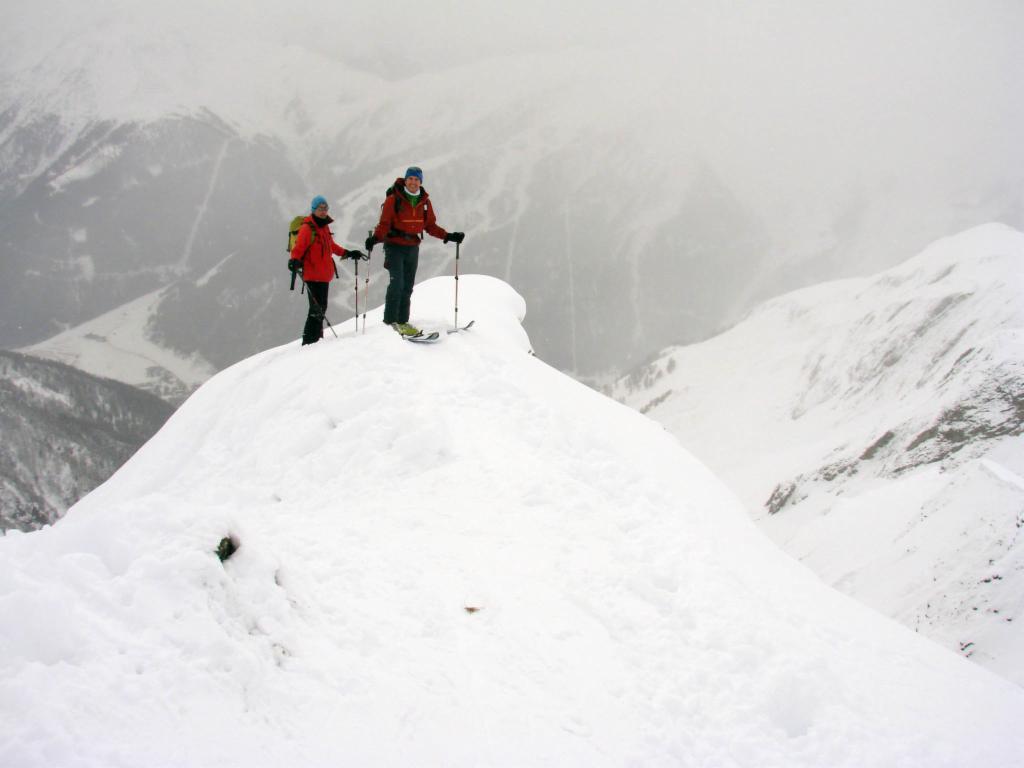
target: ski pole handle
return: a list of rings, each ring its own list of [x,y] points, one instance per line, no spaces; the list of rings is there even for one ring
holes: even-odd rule
[[[372,245],[367,250],[367,263],[366,274],[364,280],[364,293],[363,316],[362,333],[365,333],[366,323],[366,317],[368,305],[369,276],[370,272],[369,260],[372,253]],[[371,228],[368,232],[368,237],[372,237],[373,233]]]
[[[456,245],[455,283],[455,301],[454,324],[454,328],[458,329],[458,305],[459,273],[459,263],[461,242],[457,240]]]

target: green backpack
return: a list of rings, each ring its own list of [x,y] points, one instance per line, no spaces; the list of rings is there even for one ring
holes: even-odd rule
[[[305,215],[300,215],[293,218],[289,226],[288,242],[286,250],[288,254],[288,266],[291,273],[291,277],[290,290],[293,291],[297,275],[302,272],[301,267],[293,272],[291,269],[292,254],[298,234],[307,216]],[[310,249],[316,237],[316,227],[311,227],[312,238],[310,242]],[[302,289],[304,291],[305,285],[303,282]]]
[[[288,242],[286,251],[290,255],[294,248],[297,237],[301,227],[308,215],[300,215],[293,218],[289,226]],[[315,240],[317,232],[315,227],[311,227],[312,237],[310,244],[310,248]]]

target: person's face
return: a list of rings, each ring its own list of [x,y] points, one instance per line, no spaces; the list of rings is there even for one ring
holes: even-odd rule
[[[317,217],[323,218],[327,216],[329,208],[327,203],[321,203],[315,210],[314,212]]]
[[[405,178],[405,185],[409,192],[413,194],[417,193],[420,190],[421,182],[419,178],[415,176],[410,176]]]

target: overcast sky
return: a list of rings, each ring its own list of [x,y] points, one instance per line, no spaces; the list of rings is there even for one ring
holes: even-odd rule
[[[1024,3],[1019,0],[822,0],[611,3],[543,0],[364,0],[316,4],[261,0],[32,0],[0,0],[0,112],[13,117],[0,131],[23,122],[72,137],[96,120],[141,121],[208,109],[247,138],[262,134],[280,140],[298,173],[321,172],[312,182],[335,194],[389,173],[396,154],[444,168],[451,182],[447,209],[473,222],[502,221],[502,205],[477,210],[481,198],[502,197],[488,169],[501,166],[513,197],[530,195],[550,208],[581,188],[605,201],[596,223],[609,230],[599,245],[606,259],[639,252],[653,222],[668,220],[689,208],[723,215],[723,229],[749,231],[750,261],[803,271],[751,289],[767,295],[799,283],[852,273],[868,274],[909,256],[936,238],[994,219],[1024,229],[1024,45]],[[543,233],[535,211],[513,223],[556,250],[565,222],[551,222]],[[502,240],[496,247],[512,264],[516,244]],[[359,168],[360,178],[330,176],[335,169]],[[747,302],[747,295],[722,297],[722,306]],[[632,206],[630,227],[616,219]]]
[[[62,89],[69,55],[83,68],[108,57],[96,92],[99,99],[133,98],[126,72],[138,66],[145,87],[200,91],[219,80],[222,93],[277,104],[278,94],[264,94],[267,62],[301,62],[286,82],[298,92],[320,87],[330,94],[347,78],[329,70],[331,60],[393,82],[506,56],[510,67],[527,52],[545,57],[547,71],[568,66],[576,51],[601,52],[613,66],[595,67],[591,90],[580,98],[579,120],[612,121],[634,112],[637,131],[664,130],[671,138],[655,142],[662,152],[703,156],[750,200],[757,197],[766,217],[805,215],[786,202],[861,186],[872,190],[880,178],[928,192],[957,187],[1017,186],[1024,173],[1024,45],[1024,3],[1019,0],[789,0],[785,2],[632,0],[628,3],[464,0],[381,0],[315,4],[260,0],[168,0],[80,3],[75,0],[0,0],[11,25],[0,25],[0,65],[8,85],[41,89],[45,67],[57,68]],[[456,100],[472,104],[492,83],[483,77]],[[523,68],[524,77],[537,77],[537,69]]]
[[[264,0],[165,0],[80,3],[75,0],[0,0],[8,24],[0,25],[0,94],[13,82],[30,90],[41,85],[40,70],[80,50],[77,64],[88,68],[100,56],[112,57],[96,91],[117,91],[120,74],[139,65],[147,88],[201,89],[221,79],[224,91],[253,91],[252,98],[266,100],[259,66],[272,48],[290,50],[302,65],[289,80],[299,92],[318,87],[330,93],[339,79],[315,61],[335,61],[393,81],[506,56],[511,62],[528,51],[547,55],[550,70],[565,66],[575,49],[598,50],[623,67],[617,82],[614,68],[595,69],[593,88],[580,120],[618,119],[617,111],[636,109],[636,126],[659,124],[755,195],[778,198],[782,175],[794,195],[852,186],[883,173],[926,190],[982,178],[1002,178],[1015,185],[1024,167],[1024,45],[1024,3],[1019,0],[870,0],[704,1],[632,0],[627,3],[538,0],[398,0],[311,4]],[[653,81],[655,89],[631,104],[628,93],[643,90],[641,80]],[[460,92],[459,101],[474,102],[480,93]],[[173,71],[183,59],[194,69],[184,74]]]

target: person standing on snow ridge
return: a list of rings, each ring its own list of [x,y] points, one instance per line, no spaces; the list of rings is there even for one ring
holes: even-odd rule
[[[388,269],[390,278],[385,301],[384,322],[403,335],[416,335],[421,332],[409,324],[411,299],[418,263],[419,246],[425,232],[445,242],[461,243],[465,237],[463,232],[449,232],[437,225],[435,213],[427,191],[422,188],[423,174],[420,168],[414,166],[407,169],[405,177],[397,179],[382,206],[380,220],[374,232],[364,241],[368,251],[379,242],[384,242],[385,261],[384,266]]]
[[[331,253],[343,258],[367,260],[368,256],[357,250],[345,249],[334,242],[328,225],[334,221],[328,214],[329,207],[325,198],[319,194],[311,201],[311,215],[304,220],[298,232],[289,262],[289,267],[293,272],[301,269],[309,303],[309,309],[303,332],[302,345],[317,343],[323,337],[323,323],[327,306],[329,281],[338,275]]]

